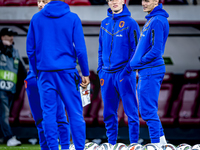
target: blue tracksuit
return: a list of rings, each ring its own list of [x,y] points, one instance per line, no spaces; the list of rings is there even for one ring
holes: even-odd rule
[[[98,62],[98,71],[100,79],[102,96],[104,104],[104,120],[107,131],[108,143],[115,144],[117,140],[118,125],[117,116],[117,112],[120,98],[122,100],[125,112],[128,117],[130,143],[137,143],[139,135],[139,123],[138,110],[136,96],[136,74],[129,69],[128,68],[130,60],[134,54],[139,36],[139,27],[136,21],[130,17],[131,15],[126,5],[123,5],[123,11],[118,14],[112,14],[111,9],[108,9],[108,17],[102,21],[100,31],[99,39]]]
[[[27,95],[28,95],[29,103],[33,117],[35,121],[35,124],[38,130],[39,142],[41,149],[42,150],[49,150],[48,145],[47,147],[47,142],[45,137],[44,132],[42,125],[43,118],[42,114],[42,110],[40,104],[41,104],[40,99],[37,83],[37,80],[35,75],[31,70],[29,71],[26,79],[25,79]],[[66,132],[68,133],[70,132],[69,128],[69,124],[66,117],[63,103],[60,100],[60,104],[58,104],[57,113],[58,119],[57,117],[58,130],[60,137],[60,141],[62,149],[69,149],[70,139],[70,134],[66,134]],[[29,65],[30,70],[31,68],[31,65]]]
[[[43,125],[45,134],[49,148],[53,150],[58,150],[57,135],[57,122],[56,124],[57,116],[57,106],[59,103],[60,97],[65,105],[69,119],[72,136],[73,141],[77,150],[83,150],[85,143],[85,122],[82,113],[82,106],[79,88],[79,84],[81,80],[76,69],[76,57],[78,59],[83,76],[89,76],[89,72],[86,48],[84,38],[81,22],[78,16],[70,11],[68,4],[61,1],[51,1],[39,12],[35,14],[31,20],[27,37],[27,54],[34,72],[38,77],[38,85],[41,101],[41,105],[43,112]]]
[[[163,130],[161,123],[157,114],[158,104],[158,98],[161,84],[164,76],[165,70],[164,59],[163,61],[162,55],[164,54],[165,44],[168,36],[169,30],[169,24],[167,19],[169,15],[166,11],[162,9],[162,4],[160,4],[154,8],[152,12],[146,16],[147,21],[143,28],[138,45],[137,46],[135,54],[131,60],[130,65],[134,71],[135,70],[138,69],[139,78],[138,87],[138,95],[140,107],[140,111],[142,118],[146,121],[149,128],[150,137],[152,143],[158,143],[160,140],[160,136],[164,135]]]

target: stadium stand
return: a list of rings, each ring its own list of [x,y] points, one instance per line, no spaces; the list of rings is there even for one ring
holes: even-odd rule
[[[198,114],[198,110],[200,102],[200,82],[199,84],[200,76],[200,71],[196,70],[187,70],[185,73],[184,77],[187,83],[188,84],[183,85],[182,90],[181,88],[180,98],[182,99],[182,103],[181,108],[179,114],[179,122],[180,126],[184,126],[187,127],[187,125],[191,125],[192,123],[196,123],[195,117],[197,120]],[[194,121],[191,120],[195,119],[194,120]]]
[[[90,1],[88,0],[72,0],[70,4],[72,5],[81,6],[86,6],[91,5]]]
[[[27,0],[26,2],[26,6],[37,6],[37,0]]]
[[[91,103],[87,109],[89,111],[87,112],[88,114],[84,116],[84,119],[86,123],[86,126],[90,126],[90,127],[92,126],[94,126],[92,127],[97,126],[98,122],[97,124],[97,119],[99,107],[101,104],[100,94],[96,99],[92,100]],[[85,108],[84,109],[85,111]]]
[[[29,125],[34,126],[35,124],[35,122],[32,116],[32,115],[29,104],[28,97],[26,91],[25,91],[24,95],[24,99],[22,108],[19,115],[19,123],[21,126],[25,126]]]
[[[65,4],[66,3],[69,5],[71,5],[71,0],[65,0]]]
[[[4,0],[4,6],[24,6],[26,2],[24,1],[26,0]]]
[[[16,126],[18,124],[19,120],[19,115],[23,104],[25,92],[25,86],[22,87],[19,97],[18,96],[18,100],[17,98],[13,103],[10,114],[9,118],[9,122],[12,126]]]
[[[4,2],[3,4],[4,0],[0,0],[0,6],[3,6],[4,4]]]

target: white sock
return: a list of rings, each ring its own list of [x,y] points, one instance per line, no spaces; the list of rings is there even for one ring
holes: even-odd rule
[[[151,143],[155,145],[160,149],[161,148],[161,144],[159,143]]]
[[[160,144],[161,146],[167,144],[166,140],[164,135],[160,137]]]

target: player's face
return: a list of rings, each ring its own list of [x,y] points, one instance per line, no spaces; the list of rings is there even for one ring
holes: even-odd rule
[[[42,10],[40,9],[44,8],[44,6],[50,1],[46,0],[38,0],[37,2],[39,10]]]
[[[157,5],[158,7],[158,0],[142,0],[143,11],[146,12],[150,13]]]
[[[121,12],[122,12],[123,8],[124,0],[108,0],[108,4],[111,9],[113,13],[117,14]]]
[[[13,36],[5,35],[1,37],[2,42],[3,41],[8,41],[11,45],[13,42]]]

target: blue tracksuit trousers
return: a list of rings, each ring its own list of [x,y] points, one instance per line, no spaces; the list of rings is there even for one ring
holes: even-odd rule
[[[51,72],[46,72],[42,71],[38,73],[38,85],[40,93],[41,102],[41,106],[43,110],[43,122],[44,132],[46,137],[47,143],[51,150],[58,150],[57,133],[57,123],[56,121],[58,117],[57,112],[57,105],[61,102],[59,102],[62,98],[63,103],[65,104],[65,108],[66,108],[69,120],[72,137],[75,147],[76,150],[82,150],[84,149],[85,141],[85,122],[83,116],[83,111],[80,93],[79,89],[80,77],[78,74],[78,71],[74,69],[75,70],[66,70]],[[57,97],[61,97],[61,99],[59,98]],[[69,131],[68,133],[65,134],[69,134]]]
[[[104,121],[107,132],[108,142],[114,145],[117,141],[118,129],[118,119],[117,112],[119,104],[120,99],[122,99],[124,110],[128,118],[129,133],[130,143],[136,143],[138,142],[139,134],[139,125],[138,106],[136,96],[136,76],[135,72],[131,72],[131,76],[126,76],[121,80],[119,79],[120,73],[123,71],[119,71],[115,73],[108,73],[100,70],[99,74],[101,86],[102,97],[104,104]]]
[[[32,76],[32,77],[27,76],[26,81],[25,79],[26,85],[26,89],[32,114],[35,121],[36,126],[38,130],[39,142],[41,149],[42,150],[49,150],[42,125],[43,119],[41,105],[39,93],[37,83],[36,77]],[[67,120],[63,103],[60,100],[58,105],[57,112],[57,116],[58,132],[59,132],[61,148],[63,149],[67,149],[69,148],[70,140],[70,134],[65,134],[70,132],[69,128],[69,124],[67,121]]]
[[[139,108],[142,119],[147,123],[149,130],[150,137],[151,139],[151,143],[159,143],[160,141],[160,137],[164,135],[163,129],[158,115],[157,113],[158,109],[158,101],[159,93],[163,78],[164,78],[164,74],[165,74],[163,70],[165,70],[165,66],[160,66],[162,67],[149,68],[141,70],[138,72],[139,76],[138,86],[137,90],[139,102]]]

